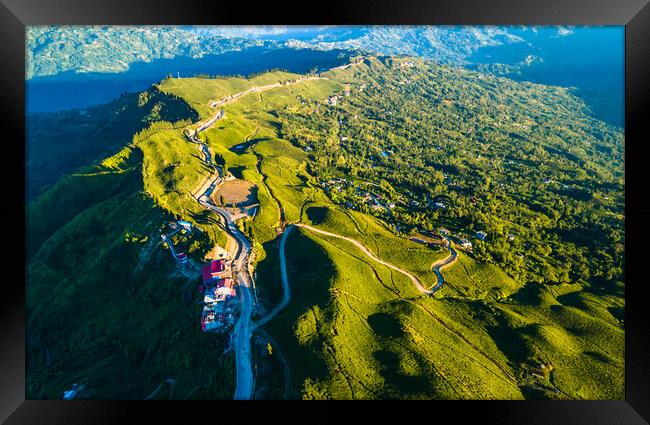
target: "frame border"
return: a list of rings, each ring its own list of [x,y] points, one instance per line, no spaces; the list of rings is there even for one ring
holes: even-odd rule
[[[1,77],[0,118],[5,136],[6,157],[12,166],[2,168],[3,177],[14,184],[6,187],[13,202],[1,210],[3,222],[25,222],[25,169],[16,159],[25,158],[25,146],[15,141],[24,140],[25,128],[24,72],[25,68],[25,27],[31,25],[56,24],[106,24],[119,25],[142,24],[223,24],[366,24],[491,25],[625,25],[626,83],[625,87],[626,235],[626,401],[495,401],[476,405],[477,409],[460,409],[452,402],[437,403],[434,410],[453,413],[457,419],[478,419],[485,423],[524,423],[647,424],[650,417],[650,368],[647,361],[650,344],[649,332],[643,327],[648,321],[648,310],[644,304],[646,291],[643,266],[646,249],[643,245],[649,238],[650,211],[644,182],[646,161],[641,153],[645,132],[644,112],[650,110],[650,5],[647,0],[550,0],[524,3],[516,0],[493,0],[489,3],[471,0],[451,1],[400,0],[399,2],[358,0],[353,3],[340,0],[331,1],[316,14],[306,13],[305,2],[251,7],[236,3],[219,4],[205,0],[159,0],[106,2],[86,0],[1,0],[0,9],[0,55],[9,66],[3,67]],[[0,419],[12,423],[127,423],[137,410],[145,411],[150,421],[155,417],[168,418],[173,408],[182,407],[176,403],[148,404],[121,401],[78,401],[66,402],[25,400],[25,312],[24,273],[16,272],[17,279],[5,279],[0,312]],[[16,270],[15,261],[3,256],[4,270]],[[24,255],[24,232],[14,228],[16,240],[21,241]],[[193,414],[183,408],[184,423]],[[196,420],[201,420],[202,414],[193,409]],[[374,413],[384,413],[374,403]],[[16,183],[16,174],[23,180]],[[24,256],[21,262],[26,273]]]

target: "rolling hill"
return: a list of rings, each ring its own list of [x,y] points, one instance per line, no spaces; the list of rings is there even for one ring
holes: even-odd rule
[[[222,109],[224,116],[199,135],[223,169],[258,186],[259,210],[238,224],[254,245],[259,318],[281,299],[279,233],[291,223],[304,224],[288,235],[285,251],[292,299],[264,328],[279,343],[290,370],[290,398],[392,399],[397,398],[478,399],[622,399],[624,392],[624,287],[622,275],[623,133],[592,117],[587,106],[567,89],[513,81],[406,57],[360,57],[348,66],[305,78],[278,70],[248,79],[167,78],[151,89],[159,95],[182,100],[195,115],[178,122],[156,121],[138,132],[119,154],[64,178],[29,205],[28,284],[28,324],[34,343],[28,346],[29,398],[54,398],[70,381],[85,380],[101,397],[144,398],[163,380],[172,377],[178,382],[169,398],[227,398],[232,392],[232,356],[219,356],[225,340],[199,332],[193,287],[197,280],[175,272],[171,258],[160,248],[143,249],[158,236],[160,223],[172,217],[190,220],[201,230],[201,246],[224,245],[225,237],[213,216],[200,208],[191,195],[211,173],[200,159],[198,147],[185,136],[187,130]],[[446,283],[432,297],[419,292],[403,269],[430,288],[437,281],[431,265],[448,255],[442,247],[410,240],[421,233],[435,235],[439,226],[449,229],[456,247],[469,237],[475,246],[442,271]],[[209,102],[243,92],[242,96],[214,108]],[[355,240],[389,268],[341,236]],[[54,204],[63,213],[47,217]],[[130,385],[115,386],[114,375]],[[485,241],[473,236],[484,229]]]

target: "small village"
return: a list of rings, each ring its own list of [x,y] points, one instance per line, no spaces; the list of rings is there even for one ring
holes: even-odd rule
[[[358,183],[346,178],[332,178],[321,181],[321,185],[325,191],[332,199],[336,203],[357,211],[368,212],[383,219],[398,232],[404,232],[403,226],[394,219],[392,212],[398,205],[409,206],[417,208],[421,207],[421,202],[414,200],[407,201],[404,195],[398,194],[396,199],[391,199],[385,194],[381,193],[379,185],[370,182]],[[439,243],[440,235],[448,236],[456,245],[460,249],[472,253],[473,245],[468,234],[461,231],[454,233],[442,226],[437,232],[421,229],[413,229],[410,233],[415,235],[409,240],[423,244]],[[446,209],[448,205],[437,199],[428,199],[428,207],[440,210]],[[475,239],[485,241],[488,235],[483,231],[472,232]],[[516,240],[514,235],[508,233],[507,237],[510,242]],[[367,189],[368,186],[375,186],[378,190]]]
[[[201,297],[200,301],[203,305],[200,321],[202,331],[218,331],[223,332],[228,330],[234,325],[236,309],[238,305],[237,293],[232,275],[231,261],[228,260],[226,251],[216,254],[219,258],[211,260],[207,263],[200,266],[201,274],[201,282],[197,288]],[[199,267],[190,260],[186,253],[181,251],[174,244],[172,237],[178,233],[189,235],[194,229],[192,223],[182,220],[168,223],[169,232],[161,234],[161,238],[168,246],[172,255],[182,270],[195,269]]]
[[[203,294],[203,309],[200,320],[202,331],[219,330],[225,330],[230,328],[234,323],[234,311],[237,304],[237,295],[231,273],[231,268],[225,259],[217,259],[209,262],[202,267],[202,283],[198,287],[199,293]]]

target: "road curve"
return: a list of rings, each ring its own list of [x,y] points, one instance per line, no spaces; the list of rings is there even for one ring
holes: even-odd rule
[[[415,275],[392,264],[378,258],[361,243],[354,239],[329,232],[301,223],[297,223],[294,225],[305,228],[317,233],[345,240],[353,244],[369,257],[375,261],[392,269],[408,277],[414,284],[420,292],[429,295],[433,293],[425,288],[421,281]]]
[[[426,289],[418,277],[409,272],[394,265],[378,258],[361,243],[354,239],[329,232],[301,223],[296,223],[295,226],[306,228],[316,233],[345,240],[353,244],[369,257],[375,261],[392,269],[408,277],[414,284],[419,291],[427,295],[431,295],[441,288],[444,283],[444,279],[440,271],[441,268],[454,262],[457,257],[457,253],[451,245],[450,240],[446,238],[446,247],[450,252],[450,256],[438,261],[432,265],[432,269],[437,277],[437,282],[432,288]],[[280,265],[284,266],[284,256]]]
[[[237,252],[233,260],[233,268],[237,271],[236,278],[240,295],[241,307],[240,314],[232,333],[233,346],[236,357],[236,386],[234,400],[247,400],[251,398],[254,386],[254,381],[252,367],[251,347],[252,325],[251,319],[253,307],[253,297],[251,293],[252,279],[249,272],[249,261],[252,248],[249,241],[236,225],[230,213],[224,209],[218,207],[210,202],[209,196],[221,179],[221,169],[214,164],[207,145],[196,138],[196,134],[210,127],[224,116],[223,109],[197,128],[196,132],[189,134],[190,140],[199,144],[204,157],[204,162],[215,169],[215,179],[196,199],[201,206],[218,214],[223,218],[225,230],[233,237],[237,244]]]
[[[443,286],[444,282],[444,278],[440,270],[444,267],[450,265],[457,260],[457,253],[455,249],[451,246],[451,242],[448,237],[442,236],[445,241],[445,247],[450,251],[450,255],[443,259],[439,260],[432,264],[432,270],[436,275],[437,279],[437,283],[430,289],[431,293],[435,293]]]
[[[200,196],[199,202],[202,206],[220,215],[224,219],[226,231],[234,238],[238,245],[237,254],[232,264],[237,271],[236,277],[241,298],[241,308],[239,318],[236,323],[232,335],[233,346],[236,357],[236,388],[234,396],[234,400],[247,400],[251,398],[254,386],[252,366],[251,346],[250,342],[253,328],[251,319],[253,307],[253,297],[251,292],[252,282],[248,267],[250,255],[252,249],[249,241],[237,227],[230,213],[210,203],[206,196]]]
[[[263,318],[254,323],[254,328],[262,326],[278,314],[288,303],[291,297],[286,264],[285,250],[286,240],[294,225],[291,225],[286,228],[281,237],[279,249],[279,256],[281,272],[281,277],[283,288],[283,297],[279,304]]]
[[[213,163],[209,148],[196,135],[212,126],[226,114],[223,110],[219,110],[215,114],[199,124],[194,131],[188,134],[188,138],[193,142],[199,144],[205,162],[216,170],[216,178],[206,189],[195,198],[203,207],[217,213],[224,219],[226,231],[236,240],[238,245],[237,254],[233,260],[237,272],[236,276],[241,297],[241,306],[240,315],[235,325],[232,336],[233,345],[236,356],[236,387],[234,396],[236,400],[250,399],[254,388],[254,381],[252,369],[251,342],[252,332],[254,328],[251,318],[253,309],[253,297],[251,293],[252,278],[249,272],[249,260],[252,249],[249,241],[236,225],[230,213],[223,209],[216,206],[209,201],[209,196],[221,179],[221,169]],[[221,101],[211,101],[209,105],[215,108],[231,102],[240,97],[251,92],[259,92],[282,86],[320,78],[321,77],[309,76],[284,84],[277,83],[264,86],[250,88],[249,90],[232,95]],[[288,302],[290,297],[288,286],[285,286],[283,301],[276,311],[280,311]],[[282,283],[288,285],[285,266]],[[286,234],[281,241],[282,245],[286,239]]]
[[[300,223],[290,224],[282,234],[279,251],[283,292],[283,297],[279,304],[263,318],[256,323],[252,323],[253,297],[251,293],[252,279],[249,270],[249,260],[252,249],[249,241],[238,228],[229,212],[212,204],[208,197],[222,177],[220,168],[214,165],[207,145],[197,138],[196,134],[209,128],[225,115],[221,109],[197,127],[189,136],[190,140],[200,145],[205,162],[216,170],[216,177],[206,190],[195,198],[203,207],[223,216],[226,230],[238,244],[237,254],[233,260],[237,273],[236,277],[241,297],[241,310],[232,335],[233,347],[236,354],[236,387],[234,396],[236,400],[251,399],[254,387],[254,380],[252,368],[251,341],[253,330],[263,325],[273,318],[287,305],[291,298],[286,266],[285,247],[287,237],[294,226],[304,227],[316,233],[345,240],[353,244],[373,260],[408,277],[420,292],[431,295],[441,288],[445,281],[439,269],[456,261],[457,254],[446,237],[446,247],[450,252],[449,256],[433,264],[432,269],[437,277],[437,284],[427,290],[418,277],[409,272],[378,258],[362,244],[354,239],[322,230]],[[230,102],[252,91],[262,91],[275,88],[277,84],[266,86],[256,87],[244,92],[233,95],[227,100],[219,102],[213,101],[210,106],[217,107]],[[295,83],[319,77],[310,77],[294,82]]]

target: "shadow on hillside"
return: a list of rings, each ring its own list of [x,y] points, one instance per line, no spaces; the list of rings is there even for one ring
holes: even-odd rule
[[[229,167],[228,170],[235,178],[240,179],[244,179],[243,175],[243,171],[247,169],[249,167],[243,166],[237,166],[235,167]]]
[[[419,396],[430,394],[433,388],[426,375],[410,375],[404,374],[402,365],[406,360],[398,353],[388,348],[374,351],[373,356],[379,364],[378,370],[384,381],[384,385],[380,394],[381,399],[397,399],[412,396]],[[385,348],[396,342],[400,343],[406,335],[404,327],[399,317],[403,315],[407,315],[413,311],[413,306],[409,303],[402,301],[397,301],[385,306],[389,311],[371,314],[367,319],[368,323],[372,330],[378,337],[378,342],[383,342]]]
[[[569,306],[577,308],[583,310],[586,306],[585,302],[582,296],[583,295],[582,291],[573,292],[566,294],[557,296],[556,299],[558,302],[564,306]],[[557,306],[551,306],[552,311],[557,311],[557,308],[553,310],[553,307],[559,307]]]
[[[432,387],[426,377],[422,375],[407,375],[401,372],[400,357],[397,353],[386,350],[377,350],[372,355],[379,364],[379,372],[385,381],[380,395],[380,399],[401,399],[405,397],[426,394],[432,392]]]
[[[271,321],[265,327],[281,344],[292,371],[292,398],[302,398],[301,392],[305,381],[308,377],[313,381],[330,378],[334,371],[330,371],[328,365],[324,360],[324,353],[331,348],[331,338],[338,332],[333,325],[333,316],[329,308],[331,283],[334,277],[334,265],[324,250],[316,243],[301,233],[299,229],[294,229],[286,241],[285,249],[289,282],[292,298],[290,303]],[[256,283],[261,301],[271,308],[282,298],[282,287],[278,252],[279,238],[263,244],[268,256],[257,265],[257,278]],[[314,322],[316,310],[320,314],[313,328],[304,332],[311,332],[308,336],[302,335],[303,343],[300,343],[296,334],[299,322]]]
[[[202,174],[209,174],[213,172],[214,170],[211,166],[207,165],[203,160],[202,156],[201,156],[197,154],[192,154],[190,155],[200,161],[199,172]]]
[[[496,345],[498,349],[502,352],[513,365],[517,365],[526,362],[529,358],[531,354],[527,348],[527,344],[518,331],[510,327],[506,321],[501,316],[493,315],[498,324],[493,326],[486,326],[485,329]]]
[[[607,309],[610,314],[620,322],[623,322],[625,319],[625,307],[615,306],[613,307],[608,307]]]
[[[234,153],[239,154],[243,153],[247,150],[252,146],[258,143],[263,141],[270,140],[270,138],[266,137],[261,137],[259,138],[254,138],[242,143],[232,146],[229,150]]]
[[[219,224],[221,223],[210,210],[204,210],[199,213],[189,213],[193,220],[195,220],[197,224],[210,225]]]
[[[307,217],[314,225],[318,225],[323,223],[327,216],[328,212],[328,208],[324,207],[308,207],[306,210]]]
[[[376,313],[368,316],[368,323],[374,332],[380,336],[386,338],[399,338],[404,336],[404,330],[400,321],[395,317],[389,314],[383,313]]]
[[[583,354],[588,356],[600,362],[608,364],[612,364],[612,362],[610,358],[603,354],[598,352],[592,351],[584,351]]]

